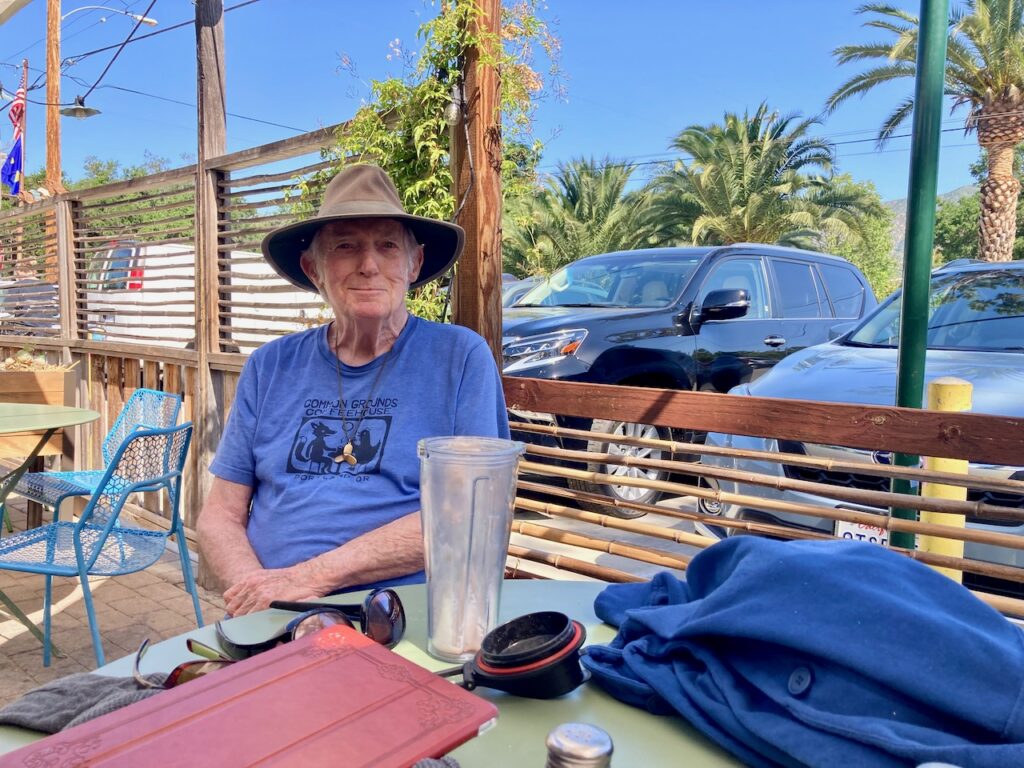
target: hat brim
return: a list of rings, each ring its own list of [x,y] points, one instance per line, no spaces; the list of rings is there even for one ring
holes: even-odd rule
[[[416,288],[444,274],[460,256],[464,246],[465,235],[463,229],[455,224],[413,215],[392,213],[372,214],[361,213],[357,214],[321,217],[281,227],[266,235],[261,244],[261,249],[265,259],[280,276],[297,287],[316,293],[316,287],[302,269],[300,262],[301,255],[309,246],[317,230],[332,221],[373,218],[388,218],[398,220],[409,226],[419,244],[423,246],[424,258],[419,274],[410,285],[410,289]]]

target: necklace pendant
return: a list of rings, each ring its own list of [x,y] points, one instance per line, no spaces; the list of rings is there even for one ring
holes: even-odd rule
[[[341,453],[337,454],[334,458],[334,462],[337,463],[345,462],[350,465],[354,465],[358,463],[357,459],[353,454],[353,446],[350,440],[344,446]]]

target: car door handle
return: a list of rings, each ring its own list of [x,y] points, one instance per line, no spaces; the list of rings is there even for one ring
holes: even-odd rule
[[[777,336],[767,336],[763,341],[764,344],[773,347],[778,347],[783,345],[787,342],[783,337]]]

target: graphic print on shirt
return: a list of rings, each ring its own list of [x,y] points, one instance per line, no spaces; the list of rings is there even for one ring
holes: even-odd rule
[[[328,401],[312,399],[305,403],[305,410],[291,445],[287,460],[287,472],[304,475],[328,476],[378,474],[392,420],[391,412],[398,403],[395,398],[378,398],[365,407],[366,413],[361,422],[359,418],[364,409],[364,400],[344,401],[344,413],[339,413],[338,400]],[[340,455],[350,434],[352,442],[352,455],[356,460],[355,464],[334,461]]]

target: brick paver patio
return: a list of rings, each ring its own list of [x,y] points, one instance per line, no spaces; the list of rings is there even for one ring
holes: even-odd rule
[[[148,637],[153,642],[176,635],[195,627],[195,619],[189,595],[184,588],[177,555],[169,551],[158,563],[145,571],[124,576],[90,579],[106,658],[110,661],[135,652],[142,640]],[[43,668],[41,643],[0,604],[0,707],[12,701],[28,690],[63,675],[95,669],[96,664],[81,590],[77,579],[53,578],[53,640],[65,657],[53,659],[50,667]],[[41,575],[0,571],[0,588],[42,629],[44,579]],[[199,588],[204,620],[211,623],[224,615],[223,603],[218,595]],[[24,501],[15,498],[9,507],[16,531],[25,528]]]

